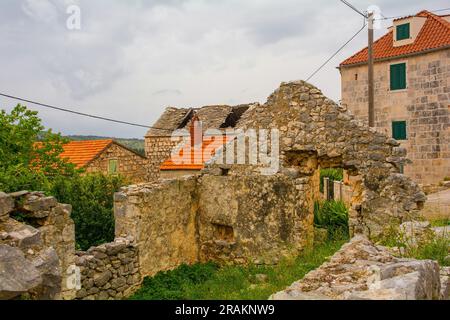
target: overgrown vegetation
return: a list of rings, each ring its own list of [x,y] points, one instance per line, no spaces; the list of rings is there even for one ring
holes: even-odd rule
[[[320,174],[320,192],[323,193],[324,191],[324,178],[328,178],[330,179],[330,183],[332,183],[335,181],[343,181],[343,169],[341,168],[328,168],[326,169],[321,169]]]
[[[341,201],[324,201],[322,202],[316,202],[314,206],[314,221],[315,227],[320,228],[327,229],[329,239],[348,239],[349,237],[348,210],[345,204]]]
[[[3,109],[0,113],[0,191],[7,192],[13,192],[21,190],[42,191],[57,198],[59,202],[71,204],[73,208],[72,217],[75,223],[77,247],[84,250],[104,242],[108,242],[114,240],[113,194],[126,182],[120,177],[105,176],[101,174],[82,176],[82,170],[76,169],[74,165],[59,157],[64,145],[68,140],[50,130],[45,131],[37,112],[28,110],[25,106],[17,105],[9,114]],[[14,218],[23,219],[20,215]]]
[[[430,221],[432,226],[435,227],[443,227],[450,226],[450,218],[444,218],[446,219],[442,219],[434,220]]]
[[[285,259],[275,266],[228,266],[220,267],[212,263],[189,266],[184,265],[172,271],[158,273],[155,277],[145,279],[142,288],[130,299],[137,300],[240,300],[267,300],[269,296],[278,291],[283,290],[292,283],[302,278],[310,271],[320,266],[344,244],[344,240],[331,241],[306,251],[297,258]],[[265,280],[261,281],[261,275],[264,275]]]
[[[85,250],[89,249],[90,247],[113,241],[115,224],[113,209],[113,195],[119,188],[125,184],[125,180],[118,176],[108,176],[100,174],[88,174],[90,175],[73,177],[69,179],[65,178],[56,179],[53,185],[50,193],[57,198],[59,202],[72,204],[72,212],[71,216],[75,223],[76,235],[76,241],[78,249]]]
[[[413,239],[409,238],[404,234],[400,232],[396,228],[392,228],[385,232],[383,236],[380,240],[381,245],[393,248],[397,248],[401,257],[408,258],[412,258],[422,260],[433,260],[438,262],[442,266],[450,266],[450,261],[445,258],[449,255],[450,241],[450,237],[448,233],[440,234],[435,234],[431,233],[418,239]]]
[[[40,119],[35,111],[28,110],[25,106],[17,105],[9,114],[4,110],[0,110],[0,189],[4,192],[11,192],[19,190],[40,190],[45,191],[50,189],[53,182],[59,176],[71,177],[79,174],[74,165],[60,158],[59,155],[63,150],[63,144],[67,141],[59,134],[55,134],[51,130],[45,131]]]

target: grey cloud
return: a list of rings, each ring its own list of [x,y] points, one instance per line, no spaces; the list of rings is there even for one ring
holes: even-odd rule
[[[167,105],[190,106],[224,103],[262,102],[281,81],[305,78],[360,27],[362,20],[357,14],[338,1],[320,0],[118,0],[0,0],[0,87],[4,90],[62,106],[75,106],[78,110],[126,120],[151,124]],[[96,134],[110,136],[141,136],[145,133],[139,129],[70,116],[49,111],[41,113],[47,126],[69,133]],[[338,100],[340,96],[340,76],[335,67],[339,62],[363,47],[368,42],[363,32],[311,81],[332,98]],[[413,13],[428,7],[432,10],[448,6],[445,0],[426,2],[422,0],[377,0],[377,4],[385,16]],[[73,3],[80,4],[82,16],[82,31],[69,31],[66,27],[66,6]],[[374,2],[363,0],[352,2],[363,11]]]
[[[153,96],[165,95],[169,95],[178,96],[182,95],[182,92],[180,90],[174,89],[163,89],[161,90],[160,90],[153,92]]]

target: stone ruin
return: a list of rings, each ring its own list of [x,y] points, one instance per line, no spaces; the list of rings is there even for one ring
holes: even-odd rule
[[[320,90],[304,81],[283,83],[272,95],[264,105],[252,104],[233,126],[242,129],[280,129],[280,168],[274,175],[263,175],[258,165],[226,165],[211,163],[197,175],[169,180],[160,180],[122,188],[115,196],[116,241],[75,254],[73,224],[69,218],[70,208],[38,193],[2,195],[0,209],[0,247],[4,256],[20,256],[21,262],[36,270],[36,283],[23,278],[20,291],[33,292],[34,298],[49,297],[39,293],[52,291],[37,289],[45,282],[47,268],[40,269],[35,255],[46,251],[48,256],[59,255],[59,270],[53,270],[62,279],[61,294],[52,293],[51,297],[86,299],[109,299],[126,297],[138,288],[143,278],[185,264],[200,262],[275,264],[281,257],[297,254],[314,242],[314,202],[319,199],[319,177],[321,168],[343,168],[348,176],[347,183],[350,190],[350,230],[352,234],[363,234],[374,241],[387,229],[418,218],[426,198],[416,183],[399,173],[403,164],[408,163],[405,150],[395,141],[357,121],[345,108],[324,97]],[[70,290],[66,288],[67,268],[70,263],[80,268],[80,286]],[[28,233],[36,234],[36,247],[29,251],[28,241],[17,240],[15,229],[29,229]],[[17,210],[24,214],[31,226],[12,221],[10,214]],[[15,274],[15,269],[7,264],[11,259],[0,258],[0,266]],[[41,204],[36,207],[23,206],[30,198]],[[51,265],[52,258],[41,259]]]
[[[118,239],[114,242],[91,248],[86,252],[75,251],[75,229],[73,221],[70,217],[72,206],[58,203],[54,197],[47,197],[43,193],[22,191],[10,194],[0,193],[0,300],[22,298],[39,300],[70,299],[102,300],[122,298],[128,296],[140,287],[141,278],[136,246],[132,239]]]
[[[69,299],[75,296],[67,286],[67,276],[65,272],[74,262],[75,255],[75,229],[73,221],[70,217],[71,209],[69,205],[59,204],[54,197],[46,197],[43,193],[27,191],[8,194],[0,192],[0,299],[8,299],[15,298],[23,294],[28,294],[31,299],[57,299],[62,298]]]
[[[314,203],[318,198],[320,168],[342,168],[346,170],[351,193],[350,206],[350,226],[352,234],[364,234],[375,240],[387,229],[418,218],[426,197],[417,184],[400,173],[401,166],[408,162],[405,149],[399,147],[399,143],[357,121],[345,108],[324,97],[320,90],[304,81],[284,83],[271,95],[265,105],[252,104],[234,126],[239,129],[280,129],[280,169],[276,174],[269,176],[261,174],[260,167],[253,165],[223,165],[211,162],[199,175],[169,180],[160,180],[150,183],[123,188],[115,197],[117,229],[115,234],[122,236],[132,236],[141,249],[139,253],[143,275],[154,275],[157,271],[174,268],[182,263],[193,263],[213,260],[223,263],[276,263],[280,257],[297,253],[312,243],[314,237],[313,214]]]

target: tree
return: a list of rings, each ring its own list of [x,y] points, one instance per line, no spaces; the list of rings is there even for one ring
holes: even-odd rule
[[[77,175],[80,171],[75,168],[75,165],[70,163],[66,160],[59,157],[63,149],[63,145],[68,141],[59,134],[55,134],[51,130],[45,131],[37,112],[29,110],[26,107],[19,104],[8,114],[5,110],[1,110],[0,115],[0,190],[6,192],[11,192],[19,190],[40,190],[45,191],[50,190],[52,181],[59,176],[65,176],[69,177]]]

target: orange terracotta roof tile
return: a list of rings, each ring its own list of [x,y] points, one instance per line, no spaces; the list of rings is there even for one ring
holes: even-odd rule
[[[204,137],[203,142],[199,147],[190,148],[190,142],[180,149],[178,156],[179,159],[169,158],[160,166],[160,170],[164,171],[175,170],[200,170],[205,167],[205,163],[211,160],[217,153],[221,149],[229,142],[236,138],[232,136],[215,136],[213,137]],[[190,150],[190,156],[185,157],[184,152],[186,150]],[[217,141],[217,145],[212,145],[212,143],[216,143]],[[180,161],[181,158],[183,163],[179,163]]]
[[[394,48],[393,31],[389,32],[374,43],[374,56],[375,60],[393,58],[410,54],[420,53],[426,51],[450,46],[450,23],[440,16],[431,13],[427,11],[421,11],[415,17],[425,17],[427,19],[421,30],[412,44],[395,47]],[[339,65],[342,67],[363,63],[367,63],[368,57],[368,47],[358,52],[344,61]]]
[[[83,167],[93,160],[102,152],[109,146],[113,143],[113,140],[93,140],[91,141],[72,141],[68,143],[63,146],[64,152],[59,156],[62,158],[66,158],[70,162],[74,164],[79,168]]]

